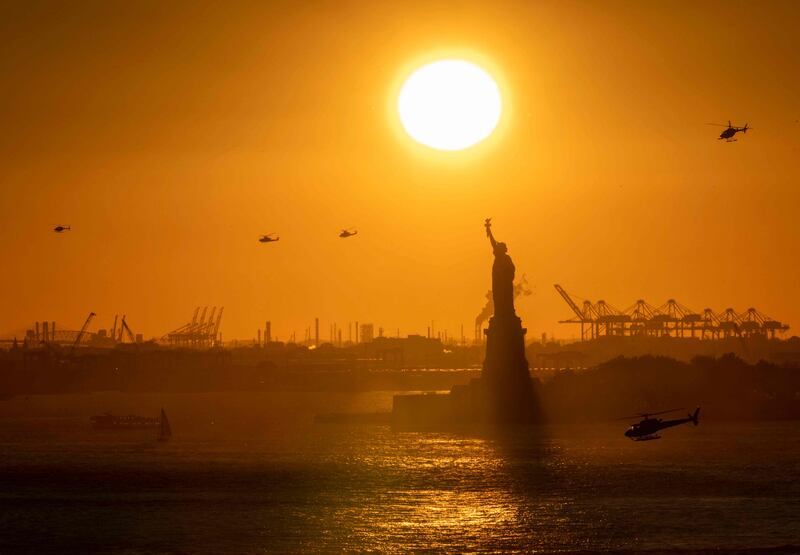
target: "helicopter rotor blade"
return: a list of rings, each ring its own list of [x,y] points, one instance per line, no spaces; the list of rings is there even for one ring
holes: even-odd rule
[[[726,127],[727,128],[731,126],[725,124],[711,123],[706,123],[706,125],[718,126],[722,127]]]
[[[638,413],[629,416],[617,418],[616,420],[628,420],[632,419],[645,418],[677,411],[684,409],[679,408],[675,408],[677,409],[672,409],[663,411],[655,412],[646,412]]]
[[[672,409],[653,413],[646,413],[647,416],[654,416],[664,414],[681,410],[685,410],[681,408],[674,408],[676,409]]]

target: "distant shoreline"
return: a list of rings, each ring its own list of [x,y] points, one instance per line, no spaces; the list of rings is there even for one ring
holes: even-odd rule
[[[750,364],[731,354],[718,357],[696,357],[689,362],[663,357],[619,357],[588,369],[558,371],[544,379],[532,378],[538,401],[548,419],[554,422],[573,422],[606,420],[641,412],[653,412],[680,407],[689,410],[702,405],[704,415],[717,420],[739,420],[752,421],[800,419],[800,369],[799,365],[762,362]],[[131,357],[119,360],[117,367],[109,367],[106,359],[90,359],[74,365],[34,364],[24,360],[20,364],[0,366],[0,400],[23,395],[85,393],[108,391],[128,393],[293,392],[343,393],[433,391],[446,391],[480,377],[480,368],[422,370],[325,368],[317,366],[269,364],[243,365],[201,356],[151,361],[146,357]]]

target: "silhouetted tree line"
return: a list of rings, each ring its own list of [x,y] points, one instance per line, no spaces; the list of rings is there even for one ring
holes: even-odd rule
[[[702,406],[702,418],[737,420],[800,419],[800,366],[793,364],[781,365],[762,361],[751,365],[731,353],[718,357],[697,356],[688,363],[665,357],[644,356],[631,358],[619,357],[582,372],[564,371],[538,386],[541,402],[548,417],[554,421],[608,420],[642,412],[653,412],[680,407],[688,411],[696,406]]]

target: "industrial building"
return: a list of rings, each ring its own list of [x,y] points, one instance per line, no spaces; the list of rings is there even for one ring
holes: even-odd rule
[[[144,340],[142,334],[134,334],[127,322],[125,314],[120,321],[119,315],[115,315],[112,328],[100,329],[92,333],[88,329],[96,316],[95,312],[90,312],[80,330],[56,329],[56,322],[39,321],[35,322],[34,327],[27,330],[22,344],[33,347],[41,345],[54,346],[65,346],[74,348],[80,345],[90,345],[96,347],[107,347],[122,343],[140,343]]]

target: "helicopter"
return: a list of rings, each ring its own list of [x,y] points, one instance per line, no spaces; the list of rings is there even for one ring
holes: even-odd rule
[[[736,133],[741,132],[746,133],[750,128],[746,122],[745,127],[739,127],[733,126],[729,119],[727,126],[723,124],[710,123],[707,125],[721,126],[726,128],[720,135],[717,140],[726,140],[726,142],[734,142],[738,140],[734,137]]]
[[[263,235],[259,238],[259,242],[264,243],[274,242],[280,240],[280,237],[273,237],[274,233],[268,233],[270,234]]]
[[[52,230],[57,233],[62,233],[66,231],[71,231],[71,226],[68,226],[58,225]]]
[[[340,232],[339,237],[342,238],[347,238],[355,235],[359,232],[358,231],[353,229],[354,230],[348,229],[344,229]]]
[[[660,430],[671,427],[690,422],[697,426],[699,422],[699,417],[700,407],[697,407],[693,414],[687,415],[687,418],[682,418],[670,420],[663,420],[659,418],[652,418],[650,417],[677,411],[682,409],[674,409],[653,413],[640,413],[634,416],[625,417],[622,419],[637,418],[641,417],[642,419],[639,423],[631,425],[629,429],[623,435],[635,441],[643,441],[659,439],[662,437],[657,434]]]

